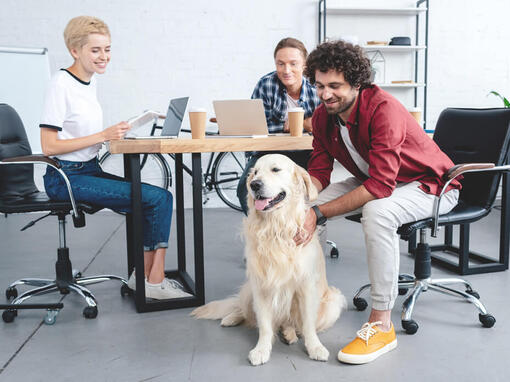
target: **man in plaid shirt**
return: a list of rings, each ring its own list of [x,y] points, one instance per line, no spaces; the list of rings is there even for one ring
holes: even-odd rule
[[[307,132],[312,133],[312,123],[311,118],[315,109],[320,103],[314,87],[303,75],[305,61],[307,57],[307,52],[302,42],[293,38],[285,38],[278,43],[274,52],[276,71],[269,73],[261,78],[258,82],[251,97],[253,99],[262,99],[264,106],[269,133],[288,132],[288,108],[300,107],[304,109],[304,128]],[[247,213],[247,198],[246,178],[257,159],[269,152],[251,152],[246,154],[251,156],[242,175],[237,188],[237,194],[244,212]],[[300,151],[285,151],[280,153],[287,156],[299,165],[306,169],[311,150]]]
[[[258,82],[251,96],[252,99],[262,99],[264,106],[269,133],[275,133],[288,132],[288,120],[287,112],[289,105],[288,98],[289,94],[285,86],[279,78],[276,70],[262,77]],[[305,120],[304,127],[306,131],[311,132],[311,117],[315,109],[320,102],[316,94],[315,87],[311,85],[307,78],[302,77],[301,80],[299,99],[293,101],[296,103],[291,107],[302,107],[305,112]]]

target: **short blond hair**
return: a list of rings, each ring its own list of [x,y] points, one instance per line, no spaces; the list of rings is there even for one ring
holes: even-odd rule
[[[90,16],[78,16],[69,21],[64,31],[64,37],[65,43],[69,51],[83,47],[88,42],[88,36],[95,33],[110,36],[110,32],[108,27],[105,22],[98,18]]]

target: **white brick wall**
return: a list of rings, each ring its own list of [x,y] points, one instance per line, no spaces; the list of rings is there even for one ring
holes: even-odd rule
[[[164,110],[170,97],[187,95],[191,97],[191,105],[205,107],[212,113],[212,99],[248,98],[258,78],[273,69],[272,53],[277,40],[287,36],[299,37],[311,51],[317,42],[317,0],[259,0],[255,1],[223,0],[208,1],[164,0],[141,1],[137,0],[83,0],[79,2],[62,0],[2,0],[0,17],[0,45],[15,46],[46,46],[50,53],[50,66],[52,71],[71,65],[71,60],[63,42],[62,33],[67,21],[72,17],[83,14],[96,15],[108,23],[112,33],[112,61],[107,73],[99,78],[99,96],[103,106],[106,124],[112,124],[150,108]],[[494,89],[510,97],[510,56],[507,20],[510,9],[510,2],[506,0],[488,0],[482,3],[474,0],[430,0],[429,55],[429,126],[433,126],[440,111],[447,106],[482,107],[500,107],[500,102],[494,97],[486,97],[489,91]],[[370,5],[383,6],[413,6],[414,2],[405,0],[372,1],[361,0],[350,3],[359,6]],[[381,32],[375,23],[362,26],[376,35]]]

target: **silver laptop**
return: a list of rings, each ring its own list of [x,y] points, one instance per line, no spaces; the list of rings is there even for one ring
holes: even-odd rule
[[[261,99],[247,99],[243,100],[229,100],[213,101],[213,106],[215,111],[219,132],[219,137],[245,137],[268,136],[268,131],[263,104]]]
[[[136,132],[137,128],[155,119],[159,114],[152,111],[148,111],[137,117],[128,121],[133,127],[124,138],[131,139],[174,139],[178,137],[182,124],[189,98],[190,97],[183,97],[181,98],[175,98],[170,100],[164,124],[160,135],[155,136],[139,135]]]

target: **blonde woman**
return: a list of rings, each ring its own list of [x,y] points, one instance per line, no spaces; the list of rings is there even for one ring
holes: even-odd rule
[[[97,99],[95,74],[104,74],[111,57],[110,33],[107,25],[100,19],[88,16],[79,16],[69,21],[64,32],[65,43],[74,61],[72,65],[57,72],[52,78],[47,91],[40,127],[42,149],[45,155],[51,156],[58,161],[69,178],[75,199],[79,201],[87,202],[121,212],[129,212],[131,207],[131,184],[116,176],[103,172],[98,163],[97,155],[102,143],[123,137],[129,128],[128,122],[121,122],[107,128],[103,128],[103,116],[102,109]],[[172,212],[172,194],[166,190],[142,183],[143,229],[145,275],[145,290],[147,298],[166,299],[189,296],[176,281],[166,279],[164,273],[165,254],[168,243]],[[69,200],[64,181],[54,169],[48,167],[44,180],[46,192],[53,200]],[[136,284],[134,272],[128,280],[128,286],[134,290]]]

